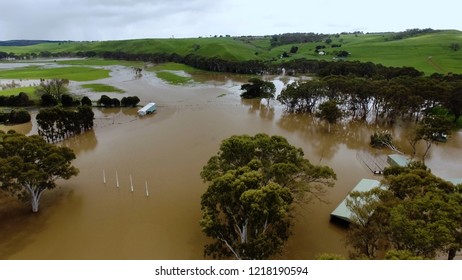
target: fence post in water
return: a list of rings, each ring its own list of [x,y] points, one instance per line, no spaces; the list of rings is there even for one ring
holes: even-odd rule
[[[116,170],[116,186],[119,187],[119,181],[118,177],[118,173]]]
[[[147,181],[145,181],[145,184],[146,196],[149,197],[149,193],[148,188]]]
[[[134,191],[133,186],[131,173],[130,175],[130,184],[131,192],[133,192]]]
[[[105,171],[103,168],[103,183],[106,184],[106,180]]]

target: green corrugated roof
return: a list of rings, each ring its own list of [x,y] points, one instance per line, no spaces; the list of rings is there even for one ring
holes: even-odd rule
[[[389,162],[391,165],[395,165],[403,167],[407,166],[410,160],[408,157],[398,154],[390,154],[392,155],[388,155]]]
[[[348,196],[337,206],[337,207],[332,213],[331,211],[331,216],[333,216],[344,220],[350,223],[351,211],[347,208],[346,203]],[[369,191],[374,188],[380,186],[380,181],[369,179],[362,179],[350,192],[350,193],[354,191],[364,192]]]

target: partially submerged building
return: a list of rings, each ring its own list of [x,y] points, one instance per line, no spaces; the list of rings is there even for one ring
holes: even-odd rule
[[[345,222],[351,222],[351,218],[352,214],[350,210],[348,208],[346,204],[346,202],[349,197],[349,195],[347,195],[345,199],[340,203],[330,215],[331,215],[331,219],[338,219]],[[372,189],[380,186],[380,181],[371,179],[362,179],[350,192],[350,193],[356,191],[360,192],[364,192],[372,190]]]
[[[346,224],[351,222],[352,216],[352,212],[348,208],[346,203],[350,196],[350,193],[355,191],[360,192],[366,192],[372,190],[373,188],[380,187],[381,185],[380,181],[371,179],[361,179],[359,182],[339,204],[330,215],[332,220],[341,222]],[[445,180],[452,183],[452,184],[457,185],[462,184],[462,178],[442,178]],[[399,157],[397,162],[404,164],[403,158]]]
[[[152,102],[150,102],[142,108],[138,110],[138,115],[140,116],[144,116],[148,114],[152,113],[156,111],[157,107],[156,103]]]
[[[403,155],[397,154],[392,154],[387,156],[387,161],[390,166],[397,166],[404,167],[408,165],[410,163],[411,159],[408,157]]]

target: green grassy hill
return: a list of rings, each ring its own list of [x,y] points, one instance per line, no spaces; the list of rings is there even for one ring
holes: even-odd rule
[[[455,30],[441,30],[435,32],[420,34],[401,39],[396,39],[396,33],[350,34],[330,35],[331,41],[329,45],[324,42],[300,43],[271,47],[271,36],[259,37],[237,37],[170,39],[146,39],[115,41],[91,42],[71,42],[49,43],[20,47],[0,46],[0,52],[20,54],[47,52],[55,53],[60,52],[96,51],[94,52],[115,51],[140,54],[145,53],[174,53],[184,56],[190,54],[206,57],[217,57],[231,61],[259,60],[270,61],[276,63],[299,58],[333,60],[336,52],[343,50],[351,54],[345,59],[376,63],[388,66],[411,66],[428,74],[436,72],[441,73],[457,73],[462,74],[462,49],[458,50],[451,49],[451,45],[457,45],[462,46],[462,32]],[[314,49],[319,45],[325,45],[324,55],[317,54]],[[295,54],[290,53],[291,46],[297,46],[298,50]],[[289,57],[282,58],[281,56],[284,52],[289,53]],[[333,49],[331,45],[342,45]]]

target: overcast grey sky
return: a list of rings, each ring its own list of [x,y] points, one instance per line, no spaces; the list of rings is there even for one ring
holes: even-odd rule
[[[0,40],[24,39],[73,40],[110,40],[144,38],[194,37],[216,35],[268,35],[292,32],[334,33],[360,31],[369,32],[392,31],[401,31],[413,28],[453,29],[462,30],[462,20],[460,16],[462,5],[459,0],[441,0],[437,1],[423,0],[412,1],[400,0],[373,1],[369,0],[195,0],[0,0]]]

